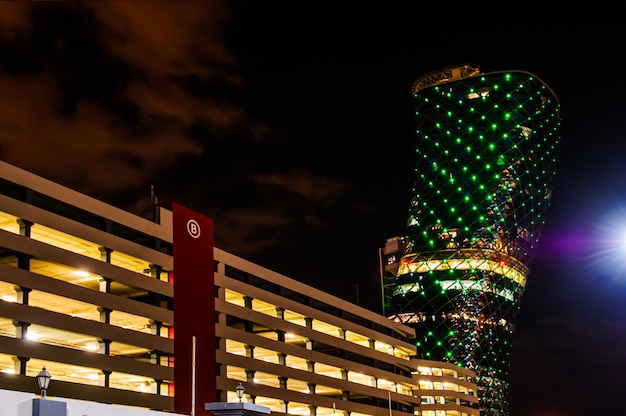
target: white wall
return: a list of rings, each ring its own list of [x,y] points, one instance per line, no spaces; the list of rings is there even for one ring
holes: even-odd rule
[[[118,416],[177,416],[182,414],[141,409],[137,408],[115,405],[111,405],[93,402],[47,396],[46,400],[62,401],[66,403],[67,416],[109,416],[113,415]],[[0,414],[3,416],[32,416],[32,400],[39,397],[34,394],[0,389]]]

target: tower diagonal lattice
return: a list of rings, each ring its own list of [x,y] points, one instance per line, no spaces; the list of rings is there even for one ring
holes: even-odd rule
[[[507,416],[510,354],[516,320],[530,267],[538,246],[549,206],[555,172],[556,152],[560,139],[560,104],[552,90],[535,75],[522,71],[481,73],[477,67],[462,66],[421,77],[413,86],[417,136],[415,178],[406,234],[402,239],[405,248],[395,269],[383,278],[385,313],[391,318],[413,326],[416,330],[416,345],[424,358],[447,361],[476,370],[481,416]]]

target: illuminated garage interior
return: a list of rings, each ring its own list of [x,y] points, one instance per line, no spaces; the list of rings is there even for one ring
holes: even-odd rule
[[[119,210],[31,174],[0,162],[0,283],[0,388],[36,391],[35,375],[45,366],[54,381],[48,394],[131,406],[172,411],[174,395],[173,302],[171,234],[163,224],[171,224],[171,211],[160,208],[161,225]],[[219,401],[236,401],[235,388],[240,381],[246,388],[244,401],[270,407],[271,412],[300,415],[384,415],[392,408],[396,416],[478,416],[475,373],[444,362],[416,359],[417,349],[411,340],[413,329],[214,247],[215,323],[216,342],[217,388]]]

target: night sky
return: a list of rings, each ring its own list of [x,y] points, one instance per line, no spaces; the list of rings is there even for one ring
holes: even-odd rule
[[[379,312],[381,308],[378,251],[389,237],[404,234],[413,179],[415,141],[410,87],[415,79],[428,72],[458,64],[480,65],[482,71],[523,70],[535,74],[553,89],[562,104],[563,132],[552,204],[522,305],[512,356],[511,416],[582,416],[623,413],[623,390],[626,367],[626,250],[621,240],[626,234],[626,84],[621,56],[610,51],[626,39],[626,29],[584,8],[550,16],[536,7],[488,9],[482,3],[462,7],[418,2],[124,1],[53,2],[0,2],[0,159],[137,214],[149,207],[151,185],[160,203],[179,202],[214,219],[216,247]]]

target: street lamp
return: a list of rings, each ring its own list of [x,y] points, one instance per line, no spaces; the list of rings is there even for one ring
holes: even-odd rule
[[[242,402],[242,398],[245,391],[245,387],[243,386],[241,382],[240,382],[235,389],[239,402]]]
[[[46,392],[50,383],[51,375],[46,369],[45,365],[37,376],[37,381],[39,386],[41,390],[41,397],[44,398],[46,397]]]

